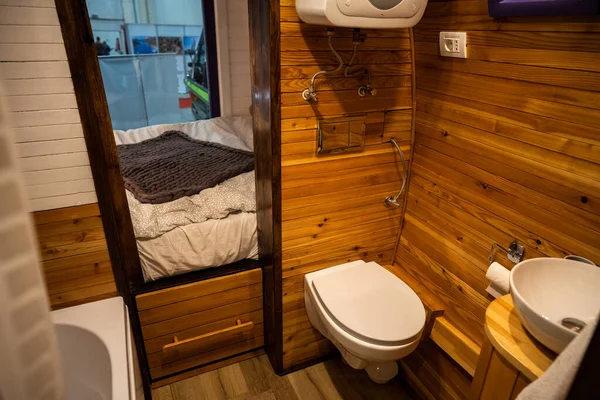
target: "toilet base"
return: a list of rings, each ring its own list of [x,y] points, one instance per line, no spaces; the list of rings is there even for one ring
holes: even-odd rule
[[[365,370],[372,381],[379,384],[384,384],[388,382],[396,376],[398,372],[398,367],[397,362],[393,361],[391,362],[374,362],[370,363],[366,366]]]
[[[379,384],[383,384],[387,383],[396,376],[399,370],[396,361],[382,362],[373,361],[369,362],[357,357],[336,343],[336,346],[341,353],[343,362],[350,367],[357,370],[364,369],[371,380]]]

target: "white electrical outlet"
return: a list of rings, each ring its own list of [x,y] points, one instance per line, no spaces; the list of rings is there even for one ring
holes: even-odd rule
[[[466,32],[440,32],[439,37],[439,43],[440,55],[448,57],[463,58],[467,58],[466,37]]]

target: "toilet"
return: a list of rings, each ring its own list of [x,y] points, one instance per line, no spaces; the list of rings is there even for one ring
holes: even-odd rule
[[[362,260],[331,267],[305,275],[304,293],[306,310],[312,325],[338,348],[347,364],[356,369],[365,369],[369,377],[377,383],[386,383],[397,375],[398,369],[396,361],[410,354],[418,345],[424,328],[426,315],[422,302],[413,290],[399,278],[375,262],[366,263]]]

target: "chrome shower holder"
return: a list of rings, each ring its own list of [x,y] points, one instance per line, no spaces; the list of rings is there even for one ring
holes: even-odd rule
[[[401,149],[397,143],[394,138],[391,138],[389,142],[395,147],[401,159],[403,171],[403,178],[401,188],[396,196],[388,196],[384,201],[385,207],[402,207],[398,200],[404,191],[407,181],[407,174],[408,174],[405,157]]]

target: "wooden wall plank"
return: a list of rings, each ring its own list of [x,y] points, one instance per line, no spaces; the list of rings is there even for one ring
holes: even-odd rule
[[[96,191],[91,192],[87,192],[46,197],[37,199],[29,199],[29,206],[31,210],[58,209],[65,207],[70,207],[74,204],[78,205],[85,204],[89,204],[97,202]]]
[[[99,210],[97,204],[91,204],[83,206],[62,208],[33,213],[45,280],[50,299],[51,308],[56,309],[99,300],[117,295],[115,283]]]
[[[16,128],[13,129],[14,136],[17,143],[28,142],[47,141],[61,139],[79,138],[83,136],[81,125],[79,124],[59,124],[61,125]]]
[[[37,7],[0,5],[0,25],[34,25],[59,26],[58,16],[54,7]]]
[[[600,48],[597,44],[600,34],[588,32],[581,33],[575,32],[557,32],[549,31],[545,32],[529,31],[511,31],[469,30],[468,42],[472,45],[494,47],[506,47],[518,49],[541,49],[586,52],[600,52]],[[421,43],[428,42],[438,43],[439,37],[436,30],[420,29],[416,29],[415,34],[416,41]],[[442,4],[451,4],[449,1]],[[430,3],[428,10],[433,6]]]
[[[291,22],[281,22],[281,36],[294,36],[309,37],[313,36],[322,37],[322,26]],[[404,29],[388,29],[384,30],[374,29],[361,29],[361,31],[371,37],[390,37],[395,38],[404,37],[409,38],[408,32]],[[353,28],[336,28],[334,33],[335,37],[353,37]],[[294,0],[282,0],[280,3],[281,6],[294,6]],[[290,4],[285,4],[287,2]]]
[[[94,192],[95,188],[92,180],[88,178],[84,179],[63,182],[46,183],[35,185],[30,185],[25,188],[30,199],[39,199],[56,196],[57,195],[65,195],[79,193]]]
[[[406,58],[405,63],[385,64],[355,64],[352,69],[358,71],[367,67],[373,76],[385,76],[406,75],[410,75],[412,68],[410,62],[410,52],[406,51],[402,53]],[[309,79],[317,72],[324,69],[333,69],[337,66],[332,59],[331,63],[315,65],[294,65],[282,66],[281,71],[281,79],[301,79],[299,78]]]
[[[58,44],[51,44],[45,43],[41,44],[21,43],[16,44],[0,44],[0,62],[4,62],[41,61],[62,61],[66,60],[66,52],[62,43]]]
[[[322,35],[319,37],[281,37],[281,43],[282,51],[290,52],[297,51],[329,51],[328,41],[326,35]],[[377,40],[366,40],[360,47],[366,51],[391,50],[405,50],[410,48],[410,42],[408,37],[392,38],[377,38]],[[353,50],[353,43],[345,38],[332,38],[332,44],[336,50],[349,51]],[[326,28],[322,28],[322,32],[326,31]]]
[[[569,32],[596,33],[600,32],[600,27],[597,22],[597,18],[592,16],[584,17],[569,16],[550,18],[523,17],[491,19],[487,14],[483,15],[460,15],[438,16],[431,18],[424,18],[419,24],[418,29],[423,30],[444,31],[448,30],[453,31],[481,31],[534,32]]]
[[[488,104],[497,107],[502,107],[519,111],[529,114],[537,115],[569,122],[573,124],[589,126],[593,128],[598,125],[598,121],[594,116],[595,110],[589,108],[575,107],[568,105],[557,105],[552,102],[534,99],[525,98],[521,96],[499,93],[481,88],[476,89],[451,83],[448,90],[453,92],[454,96],[462,98],[466,100]],[[441,86],[434,81],[429,84],[425,83],[421,84],[421,89],[434,91]],[[563,113],[557,112],[560,106]],[[570,114],[568,115],[564,113],[567,109]],[[531,116],[525,120],[532,120]],[[464,93],[460,92],[462,89]]]
[[[23,143],[17,143],[16,146],[17,152],[21,158],[38,156],[57,154],[78,152],[82,152],[86,151],[84,139],[80,138],[73,139],[64,139],[45,142]]]
[[[331,77],[324,77],[318,81],[319,90],[323,93],[333,90],[356,90],[361,83],[366,83],[364,78],[361,79],[357,78]],[[403,76],[376,76],[372,78],[372,82],[373,86],[381,89],[407,87],[411,86],[411,80],[410,76]],[[281,89],[282,93],[300,93],[309,86],[310,79],[290,79],[281,81]]]
[[[419,67],[417,71],[418,78],[426,81],[432,79],[438,83],[433,87],[439,87],[445,83],[450,83],[503,93],[520,95],[524,92],[528,92],[528,98],[544,100],[554,103],[568,104],[588,108],[598,109],[600,100],[600,93],[570,88],[552,86],[530,82],[507,80],[500,77],[477,75],[456,72],[452,74],[451,81],[448,76],[444,74],[439,74],[435,69],[424,67]]]
[[[599,91],[600,89],[596,74],[592,72],[574,70],[566,74],[560,69],[548,68],[525,65],[516,65],[500,63],[493,63],[485,61],[472,60],[468,63],[457,62],[458,59],[441,59],[435,55],[416,54],[416,59],[419,65],[453,71],[494,76],[503,76],[509,79],[518,80],[528,82],[534,82],[557,86],[587,90]]]
[[[36,63],[20,62],[0,63],[0,76],[7,80],[12,79],[26,79],[49,78],[70,78],[70,71],[67,61],[51,61],[49,62],[40,62]]]
[[[23,158],[19,160],[19,163],[23,172],[34,171],[42,171],[46,170],[89,165],[89,160],[87,152],[78,152],[74,153],[69,153],[62,155],[47,155]]]
[[[281,66],[331,65],[336,66],[337,58],[329,51],[317,51],[313,52],[305,51],[297,51],[293,52],[283,52],[281,56]],[[401,64],[410,62],[410,54],[407,50],[371,51],[360,52],[356,55],[355,62],[356,65],[372,65],[376,70],[380,64]],[[339,53],[342,58],[348,60],[352,53],[351,51],[341,51]]]
[[[74,93],[72,81],[70,78],[44,78],[46,77],[33,80],[27,78],[23,78],[5,81],[5,92],[7,96],[39,95],[48,94],[57,94]]]
[[[68,110],[51,110],[37,111],[15,112],[10,115],[12,126],[16,128],[23,127],[30,127],[63,124],[75,124],[80,122],[79,114],[77,109],[72,109]]]
[[[535,49],[521,49],[509,47],[493,47],[473,45],[471,43],[468,54],[469,60],[476,60],[494,63],[500,63],[515,64],[514,69],[517,69],[516,65],[524,65],[544,67],[555,69],[562,69],[580,71],[600,72],[600,67],[597,63],[596,54],[589,52],[577,52],[561,50]],[[417,54],[438,56],[439,46],[437,43],[421,43],[417,50]]]
[[[90,204],[85,206],[65,208],[58,210],[41,211],[33,214],[34,220],[36,225],[46,224],[59,222],[96,216],[100,215],[99,212],[98,204]]]
[[[61,32],[59,26],[27,26],[9,25],[0,25],[0,43],[22,43],[29,44],[33,43],[58,44],[62,45],[63,41]]]
[[[30,111],[50,110],[61,109],[77,109],[76,100],[74,94],[52,94],[48,95],[41,95],[33,97],[31,96],[12,96],[8,105],[8,110],[13,112]]]
[[[413,104],[413,90],[411,38],[408,30],[361,30],[367,36],[355,59],[355,69],[369,69],[373,75],[372,84],[378,91],[376,96],[360,98],[357,93],[358,86],[367,82],[364,77],[345,77],[341,74],[317,78],[318,103],[308,103],[301,98],[301,92],[308,87],[311,76],[322,69],[334,69],[337,65],[336,57],[329,51],[325,27],[304,24],[298,19],[293,0],[284,0],[280,9],[281,45],[282,215],[283,311],[283,367],[287,369],[326,354],[332,349],[332,344],[312,328],[304,309],[303,287],[304,274],[354,260],[376,261],[383,265],[391,262],[403,209],[387,209],[383,202],[386,197],[394,194],[399,190],[403,173],[399,157],[391,144],[385,142],[393,136],[397,139],[407,159],[411,159]],[[324,118],[365,115],[365,148],[362,152],[327,156],[315,155],[318,119]],[[335,29],[332,43],[347,63],[352,54],[352,29]]]
[[[53,0],[0,0],[0,5],[5,6],[20,6],[48,8],[54,8],[55,4]]]

